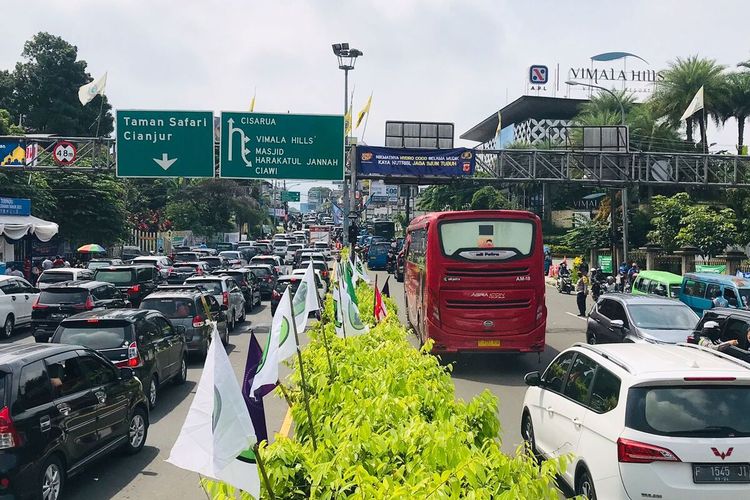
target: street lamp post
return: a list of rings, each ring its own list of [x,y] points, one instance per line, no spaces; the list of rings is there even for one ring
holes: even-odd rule
[[[628,248],[628,216],[627,212],[628,202],[627,186],[621,190],[623,229],[623,261],[627,262]],[[609,94],[614,98],[620,108],[621,126],[626,126],[625,119],[625,111],[621,98],[609,89],[601,86],[583,82],[571,81],[565,81],[566,85],[573,86],[582,86],[600,90]],[[614,196],[611,196],[612,231],[614,232]],[[613,251],[613,263],[615,257]],[[613,270],[614,272],[614,263]]]
[[[338,60],[339,68],[344,71],[344,114],[345,120],[349,111],[348,92],[348,71],[354,70],[357,57],[362,56],[363,52],[357,49],[350,48],[348,43],[336,43],[332,45],[332,49]],[[350,166],[351,174],[351,179],[350,183],[351,195],[347,186],[346,177],[344,177],[343,194],[343,234],[344,244],[348,244],[349,214],[351,207],[355,202],[354,192],[356,189],[356,168],[353,159]],[[345,150],[349,142],[349,135],[346,129],[346,122],[345,124]]]

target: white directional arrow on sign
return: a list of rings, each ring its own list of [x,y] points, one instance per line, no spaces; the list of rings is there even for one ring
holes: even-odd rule
[[[163,153],[161,159],[154,158],[153,160],[163,169],[166,171],[167,170],[177,161],[177,158],[169,159],[168,154],[169,153]]]

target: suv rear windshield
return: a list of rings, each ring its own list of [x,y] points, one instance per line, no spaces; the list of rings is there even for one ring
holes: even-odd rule
[[[283,294],[285,290],[289,287],[291,282],[291,293],[294,294],[299,286],[301,282],[301,278],[290,282],[289,280],[278,281],[275,287],[275,289],[279,294]]]
[[[39,304],[81,304],[86,302],[88,295],[88,290],[81,289],[59,288],[53,288],[40,291],[39,298]]]
[[[111,283],[117,286],[129,285],[133,283],[135,272],[129,269],[117,270],[110,270],[98,269],[95,274],[95,279],[98,281],[102,281]]]
[[[329,247],[328,243],[322,242],[315,242],[314,245],[315,248],[319,248],[326,249]]]
[[[107,261],[90,261],[87,266],[87,268],[92,270],[111,266],[112,264],[111,262]]]
[[[193,285],[198,285],[206,289],[210,293],[215,295],[221,294],[223,291],[222,282],[217,280],[216,281],[198,280],[187,280],[186,283]]]
[[[196,253],[190,252],[186,252],[188,253],[179,253],[175,255],[175,262],[185,262],[201,260],[199,255]]]
[[[184,298],[175,298],[165,297],[163,298],[147,298],[141,303],[139,308],[159,311],[168,318],[173,319],[192,317],[195,316],[195,307],[192,299]]]
[[[0,372],[0,402],[3,406],[7,405],[6,399],[5,398],[5,394],[6,376],[8,376],[8,374],[4,372]],[[8,379],[10,378],[9,376]]]
[[[129,334],[130,326],[121,323],[115,324],[105,322],[97,323],[75,324],[61,325],[56,333],[57,342],[64,344],[73,344],[82,345],[95,350],[116,348],[123,347],[129,338]]]
[[[273,242],[274,247],[279,247],[288,246],[288,242],[285,240],[277,240]]]
[[[683,437],[750,437],[750,385],[709,385],[695,386],[687,385],[631,388],[629,392],[625,425],[632,429],[652,434]]]
[[[266,268],[248,268],[259,278],[271,275],[272,274],[270,270]]]
[[[504,252],[494,260],[500,260],[514,257],[530,255],[532,251],[534,232],[534,225],[527,221],[501,220],[486,220],[445,221],[439,224],[439,236],[443,254],[448,257],[457,257],[472,258],[471,255],[461,255],[462,251],[471,250],[486,250],[493,249],[497,251],[505,250],[511,253],[504,257]],[[486,261],[486,256],[481,259]]]
[[[38,281],[42,283],[58,283],[66,281],[70,281],[74,279],[74,276],[72,272],[69,273],[65,272],[56,272],[54,273],[44,273],[40,276]]]

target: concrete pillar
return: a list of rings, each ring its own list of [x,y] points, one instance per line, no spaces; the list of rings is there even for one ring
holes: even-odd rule
[[[683,275],[687,273],[695,272],[695,256],[699,254],[700,250],[695,247],[685,246],[674,252],[676,255],[680,255],[682,258],[681,267]]]
[[[656,270],[656,263],[655,261],[657,256],[662,250],[661,246],[654,244],[649,244],[644,247],[640,249],[646,252],[646,270]]]
[[[744,251],[735,251],[729,251],[724,255],[719,257],[726,259],[727,270],[727,274],[731,275],[735,275],[740,266],[742,261],[747,258],[747,256]]]

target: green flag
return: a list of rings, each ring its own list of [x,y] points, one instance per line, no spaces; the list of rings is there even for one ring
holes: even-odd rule
[[[355,288],[353,283],[352,276],[353,275],[351,261],[347,260],[344,265],[344,277],[345,287],[348,294],[354,304],[358,305]]]

